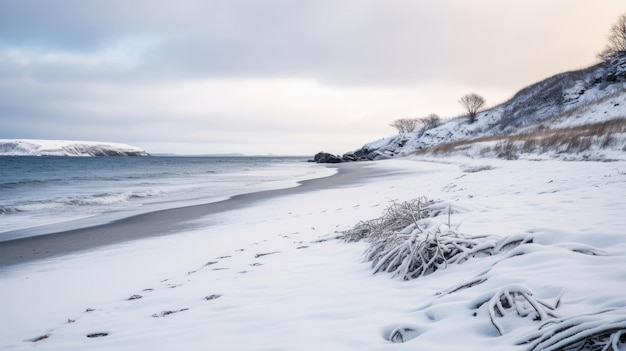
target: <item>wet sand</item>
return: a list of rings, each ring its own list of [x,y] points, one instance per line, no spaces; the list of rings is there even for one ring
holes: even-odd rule
[[[0,269],[14,265],[89,250],[108,245],[121,243],[134,240],[172,234],[185,230],[191,230],[201,225],[189,222],[206,216],[249,206],[262,201],[280,201],[280,197],[318,190],[349,186],[372,177],[378,177],[390,173],[376,168],[366,167],[366,163],[349,163],[334,165],[338,170],[337,174],[327,177],[308,180],[301,182],[299,186],[285,189],[271,190],[239,195],[223,201],[205,204],[162,210],[138,215],[95,226],[0,242]]]

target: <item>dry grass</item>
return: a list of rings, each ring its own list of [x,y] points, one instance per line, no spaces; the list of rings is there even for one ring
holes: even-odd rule
[[[624,151],[625,146],[620,145],[620,135],[626,133],[626,117],[593,124],[552,130],[548,129],[542,129],[527,133],[505,136],[493,136],[436,145],[427,149],[417,151],[413,154],[422,155],[426,154],[439,155],[444,155],[465,150],[478,143],[497,142],[495,146],[483,147],[478,154],[482,156],[493,154],[500,158],[515,159],[522,153],[544,153],[551,152],[572,154],[585,152],[596,146],[601,149],[607,149],[617,147]]]
[[[365,253],[366,260],[371,262],[374,273],[385,272],[405,280],[415,279],[445,268],[452,264],[460,264],[473,257],[495,255],[511,247],[532,242],[532,236],[511,236],[502,238],[495,236],[466,236],[450,226],[451,206],[431,201],[422,197],[405,203],[392,203],[379,218],[358,223],[355,227],[345,232],[343,236],[346,241],[352,242],[364,240],[371,244]],[[441,224],[431,219],[448,213],[448,224]]]

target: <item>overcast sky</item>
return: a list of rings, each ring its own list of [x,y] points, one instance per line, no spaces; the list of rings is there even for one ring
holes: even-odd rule
[[[395,134],[395,130],[387,125],[397,118],[422,117],[434,112],[444,118],[464,113],[457,99],[467,92],[480,93],[490,107],[504,101],[525,86],[556,73],[581,68],[597,63],[596,54],[603,49],[610,27],[626,9],[625,0],[301,0],[280,1],[198,0],[0,0],[0,138],[28,138],[111,141],[141,146],[154,153],[225,153],[310,155],[322,149],[336,154],[356,149],[367,142]]]

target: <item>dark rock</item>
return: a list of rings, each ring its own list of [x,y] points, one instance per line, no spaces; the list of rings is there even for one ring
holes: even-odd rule
[[[326,159],[326,162],[329,163],[341,163],[342,161],[342,159],[338,156],[332,155],[328,155]]]
[[[314,156],[314,162],[321,163],[338,163],[342,162],[342,159],[338,156],[323,152],[320,152]]]
[[[358,158],[355,154],[351,153],[347,153],[342,156],[342,160],[348,162],[357,161],[358,159]]]
[[[325,161],[325,157],[326,153],[322,152],[318,152],[314,157],[313,161],[319,163],[325,163],[321,161]]]

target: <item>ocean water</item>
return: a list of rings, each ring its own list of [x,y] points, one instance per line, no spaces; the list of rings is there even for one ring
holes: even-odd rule
[[[287,157],[0,157],[0,241],[41,234],[54,230],[105,223],[112,220],[156,210],[219,201],[240,194],[295,186],[297,181],[330,175],[335,171],[307,162],[305,158]]]

